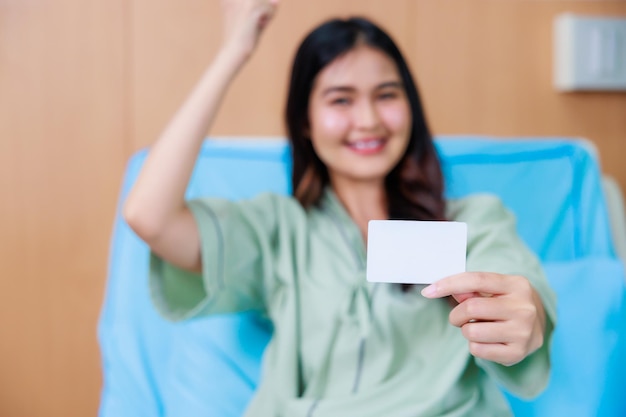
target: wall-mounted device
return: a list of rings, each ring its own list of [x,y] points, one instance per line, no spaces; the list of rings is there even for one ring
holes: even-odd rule
[[[554,82],[555,88],[561,91],[626,91],[626,18],[587,16],[566,13],[557,16],[554,22]]]

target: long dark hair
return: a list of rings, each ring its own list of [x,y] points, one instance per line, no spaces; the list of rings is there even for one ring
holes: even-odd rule
[[[309,99],[316,76],[325,66],[361,43],[381,50],[395,62],[410,104],[412,119],[412,129],[407,150],[399,162],[387,176],[385,181],[389,214],[391,219],[444,220],[445,204],[443,196],[443,178],[439,161],[425,117],[415,82],[401,53],[389,35],[369,20],[362,18],[336,19],[325,22],[312,31],[304,40],[296,53],[292,68],[286,110],[286,121],[293,159],[292,179],[293,193],[297,200],[306,208],[319,203],[324,188],[329,182],[329,175],[325,165],[316,154],[307,135],[309,125],[308,114]]]

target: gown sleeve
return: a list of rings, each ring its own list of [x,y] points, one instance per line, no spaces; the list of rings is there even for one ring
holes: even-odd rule
[[[200,233],[202,266],[202,274],[189,272],[178,268],[154,254],[150,253],[150,273],[149,278],[150,292],[153,303],[161,315],[170,320],[176,321],[198,316],[252,310],[265,312],[267,285],[272,276],[276,249],[275,239],[279,225],[277,214],[280,196],[266,194],[251,200],[237,202],[212,198],[192,200],[187,203],[193,215]]]

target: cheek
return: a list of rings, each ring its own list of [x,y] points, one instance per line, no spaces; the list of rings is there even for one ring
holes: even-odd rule
[[[348,132],[350,126],[349,117],[341,112],[330,109],[321,109],[314,114],[312,118],[312,124],[311,126],[312,136],[317,136],[328,137],[331,139],[336,136],[342,136],[347,130]]]
[[[383,119],[386,126],[391,130],[395,132],[402,132],[410,130],[411,124],[410,110],[408,104],[409,103],[395,103],[395,104],[383,107],[380,111],[381,118]]]

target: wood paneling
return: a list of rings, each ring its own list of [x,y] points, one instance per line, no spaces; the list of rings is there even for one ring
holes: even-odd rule
[[[0,203],[0,405],[0,415],[11,417],[96,415],[100,384],[99,360],[95,325],[100,307],[105,276],[109,236],[122,172],[127,153],[125,83],[124,0],[68,0],[40,1],[0,1]]]
[[[96,325],[103,294],[110,233],[125,162],[132,152],[153,142],[217,50],[221,32],[217,0],[0,0],[0,279],[0,416],[19,417],[95,416],[100,390],[99,352],[96,341]],[[626,93],[557,93],[552,87],[552,19],[562,11],[626,17],[626,1],[422,0],[283,0],[277,17],[265,35],[258,50],[231,88],[211,134],[270,135],[283,134],[282,113],[290,64],[295,48],[305,33],[322,20],[335,15],[362,14],[381,22],[400,44],[415,71],[433,130],[437,133],[473,133],[511,136],[528,135],[584,136],[597,144],[606,171],[617,177],[623,188],[626,184],[626,165],[620,164],[626,141]]]
[[[557,136],[584,137],[594,142],[599,150],[604,170],[618,179],[623,189],[626,189],[626,167],[621,160],[626,144],[626,92],[596,93],[559,93],[552,87],[552,26],[554,17],[562,12],[626,17],[626,1],[522,1],[478,0],[471,2],[458,2],[453,0],[417,1],[414,30],[415,53],[412,57],[433,131],[442,134],[482,134],[512,136]]]
[[[221,36],[218,2],[187,0],[176,2],[165,0],[135,0],[133,12],[133,80],[132,84],[134,117],[133,137],[135,150],[153,142],[190,90],[219,47]],[[395,0],[387,2],[376,0],[318,0],[314,1],[295,0],[282,2],[275,20],[264,34],[257,51],[240,74],[227,95],[211,133],[218,134],[266,135],[283,133],[283,109],[291,60],[298,44],[309,30],[325,19],[336,16],[345,16],[356,13],[373,17],[389,28],[403,47],[410,38],[409,0]]]
[[[552,86],[552,24],[554,16],[565,11],[594,15],[626,16],[626,1],[575,1],[475,0],[469,3],[450,0],[392,0],[388,1],[328,0],[315,1],[293,0],[282,2],[278,15],[264,36],[255,55],[241,73],[228,94],[211,134],[271,135],[284,133],[282,116],[289,68],[295,48],[306,32],[323,19],[336,15],[362,14],[376,19],[395,37],[414,69],[433,131],[442,134],[482,134],[512,136],[580,136],[593,141],[599,149],[605,171],[615,176],[624,188],[626,184],[626,168],[620,164],[619,152],[626,137],[626,93],[558,93]],[[133,15],[133,130],[134,150],[146,146],[153,142],[189,91],[218,48],[221,31],[217,3],[188,0],[183,2],[136,0]]]

